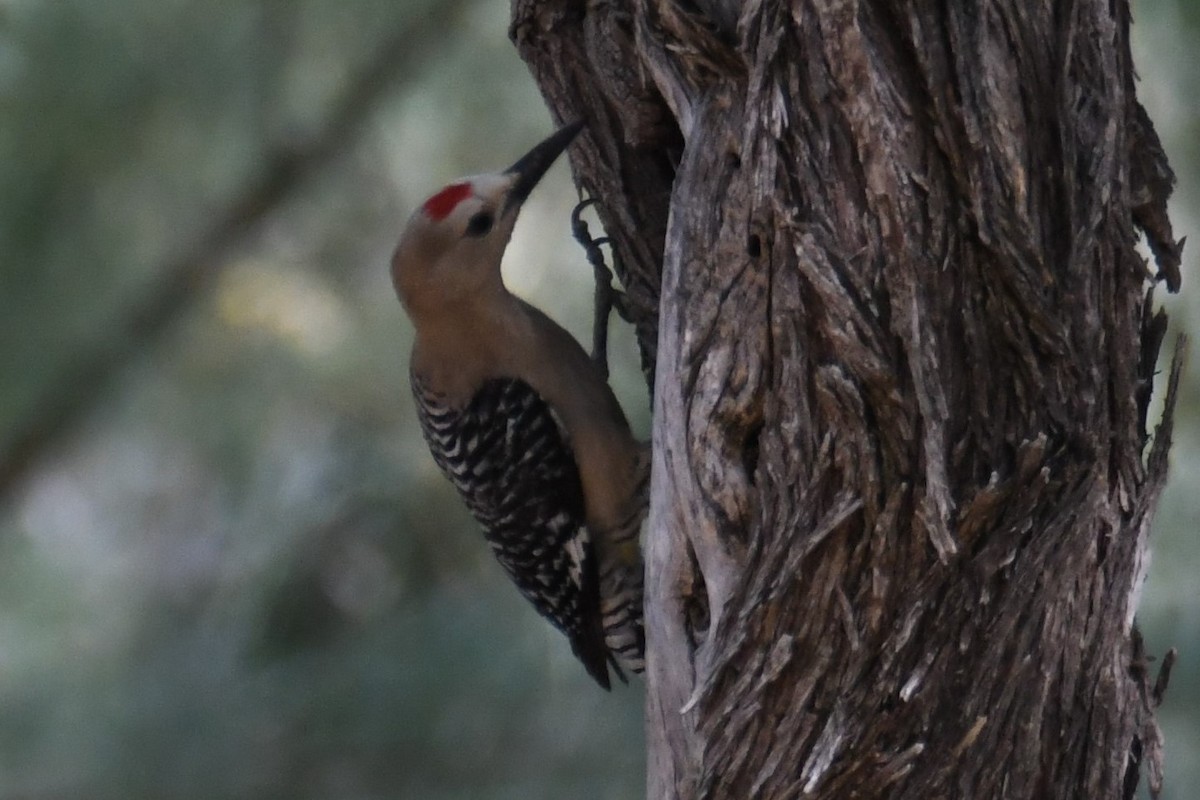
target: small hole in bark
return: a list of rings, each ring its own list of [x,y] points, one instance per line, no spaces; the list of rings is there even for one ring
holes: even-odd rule
[[[760,454],[760,437],[764,425],[760,422],[749,429],[742,444],[742,464],[751,486],[757,485],[755,476]]]
[[[733,169],[740,169],[742,165],[742,161],[739,154],[735,151],[727,151],[727,164]]]
[[[689,553],[691,585],[686,589],[682,597],[682,607],[685,631],[692,648],[696,649],[707,634],[710,623],[710,614],[705,580],[693,553],[689,546]]]
[[[750,257],[756,259],[760,257],[762,248],[760,239],[757,234],[752,234],[748,240],[746,250]]]
[[[706,591],[703,590],[703,582],[701,579],[697,587],[700,590],[685,598],[684,604],[685,624],[689,640],[693,647],[698,647],[707,634],[710,622],[710,618]]]

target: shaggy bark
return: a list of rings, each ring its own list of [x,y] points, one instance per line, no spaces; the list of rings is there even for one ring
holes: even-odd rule
[[[647,556],[649,797],[654,798],[1129,797],[1142,771],[1160,783],[1161,745],[1153,713],[1164,687],[1152,686],[1134,620],[1150,520],[1165,478],[1178,359],[1171,371],[1163,420],[1151,438],[1145,420],[1166,318],[1151,303],[1155,283],[1178,289],[1179,252],[1164,207],[1174,178],[1134,89],[1127,2],[1091,0],[1058,3],[867,0],[514,0],[512,36],[557,117],[590,122],[572,156],[578,182],[598,200],[654,383],[654,484]],[[1140,231],[1155,254],[1157,273],[1134,250]]]

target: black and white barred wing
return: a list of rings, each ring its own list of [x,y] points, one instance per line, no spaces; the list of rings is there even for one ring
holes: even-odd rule
[[[526,382],[516,379],[494,379],[486,382],[463,409],[451,408],[441,396],[426,389],[415,374],[412,381],[419,421],[436,463],[457,489],[480,525],[494,553],[518,588],[537,610],[568,636],[573,650],[591,675],[606,689],[610,685],[606,663],[609,658],[600,621],[596,560],[585,521],[583,490],[574,456],[547,403]]]

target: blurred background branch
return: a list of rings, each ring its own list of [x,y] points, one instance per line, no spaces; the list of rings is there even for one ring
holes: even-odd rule
[[[25,419],[19,420],[6,432],[0,450],[0,503],[4,503],[13,487],[35,463],[39,454],[71,429],[130,362],[155,344],[189,304],[196,302],[211,285],[237,245],[270,214],[304,186],[305,180],[346,151],[365,120],[407,70],[417,70],[427,56],[427,49],[467,4],[464,0],[449,0],[423,15],[403,21],[377,49],[377,54],[355,75],[347,79],[315,134],[300,141],[278,140],[268,145],[254,177],[229,201],[227,210],[213,214],[213,221],[192,246],[157,270],[158,276],[118,315],[113,327],[91,340],[81,353],[76,353],[42,392]],[[266,5],[267,19],[275,24],[264,28],[264,46],[277,41],[286,16],[277,2]],[[278,45],[265,51],[277,53],[275,65],[283,63]]]

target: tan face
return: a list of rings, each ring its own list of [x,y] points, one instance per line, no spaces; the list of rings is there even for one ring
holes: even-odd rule
[[[582,120],[564,126],[533,148],[503,173],[463,178],[430,197],[411,217],[394,254],[391,267],[394,286],[410,317],[431,320],[473,299],[482,299],[504,291],[499,265],[516,220],[518,209],[552,164],[582,129]]]
[[[506,200],[517,178],[508,173],[465,178],[449,185],[428,199],[411,217],[394,253],[391,266],[393,282],[401,301],[410,315],[461,301],[474,294],[501,287],[500,261],[513,229],[519,204],[507,205]]]

